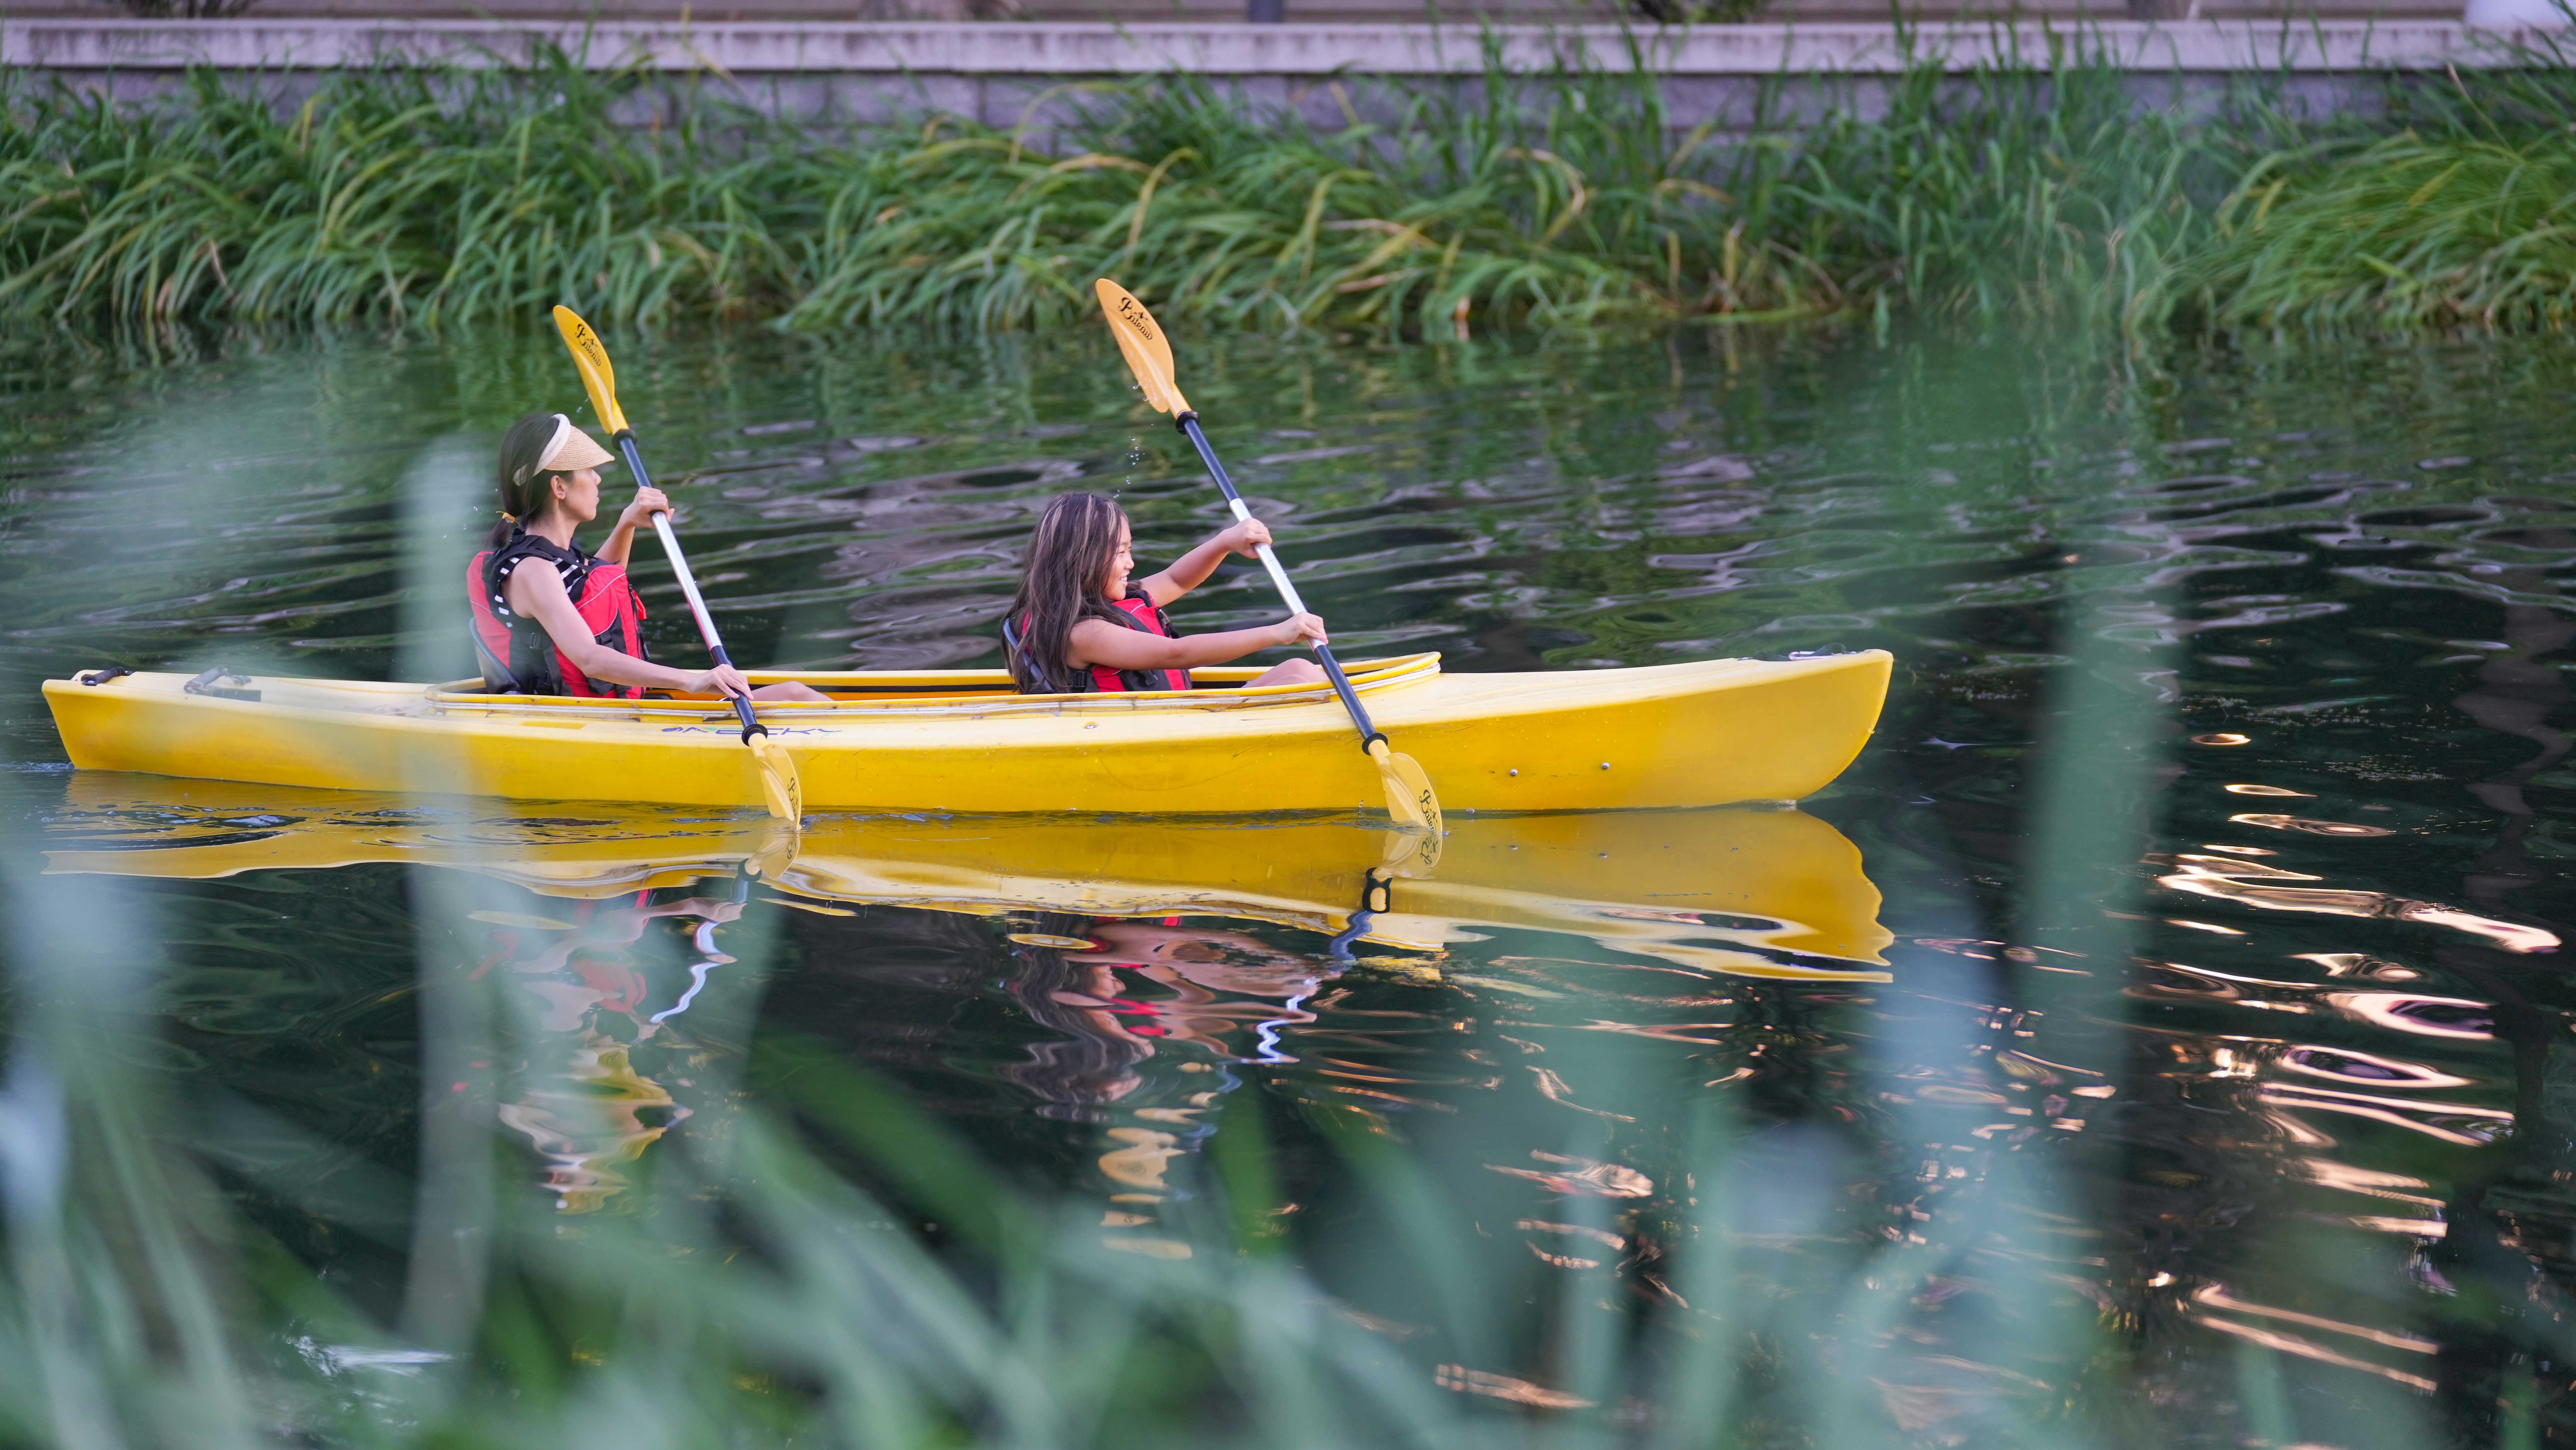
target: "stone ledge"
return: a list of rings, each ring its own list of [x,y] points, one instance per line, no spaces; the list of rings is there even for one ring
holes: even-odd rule
[[[1212,76],[1455,75],[1481,73],[1489,36],[1512,71],[1543,70],[1567,60],[1623,72],[1634,54],[1658,74],[1743,78],[1801,72],[1886,76],[1935,57],[1948,69],[2045,68],[2054,54],[2151,73],[2340,73],[2528,63],[2513,43],[2538,37],[2435,21],[2209,21],[2019,24],[1963,23],[1915,31],[1909,44],[1889,25],[1755,24],[1655,30],[1614,26],[1242,25],[963,22],[931,23],[518,24],[480,21],[209,20],[0,19],[0,65],[65,72],[168,71],[197,65],[244,72],[418,64],[513,65],[537,42],[552,42],[594,67],[768,75],[796,73],[987,76],[1121,76],[1179,70]]]

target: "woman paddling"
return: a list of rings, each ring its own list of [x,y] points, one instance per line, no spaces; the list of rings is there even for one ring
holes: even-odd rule
[[[1071,493],[1048,502],[1029,548],[1021,585],[1005,619],[1004,634],[1012,675],[1021,693],[1187,690],[1192,667],[1223,664],[1265,648],[1328,640],[1320,618],[1301,612],[1275,625],[1183,637],[1174,634],[1162,608],[1205,581],[1228,552],[1252,557],[1271,535],[1257,519],[1237,523],[1195,547],[1168,568],[1140,582],[1132,581],[1132,529],[1120,505],[1097,493]],[[1251,686],[1317,683],[1325,678],[1318,666],[1301,658],[1276,666],[1249,682]]]
[[[466,571],[475,643],[486,686],[496,692],[638,699],[648,688],[769,700],[822,700],[828,698],[798,682],[754,688],[732,665],[689,672],[650,663],[640,634],[644,611],[625,569],[637,525],[670,506],[659,489],[640,487],[596,555],[579,547],[574,532],[599,514],[600,466],[614,457],[561,414],[539,413],[521,419],[504,434],[497,467],[501,519]]]

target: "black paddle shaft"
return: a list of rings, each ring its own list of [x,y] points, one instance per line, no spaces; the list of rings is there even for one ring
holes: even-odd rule
[[[1194,410],[1184,409],[1176,416],[1176,427],[1194,446],[1213,480],[1217,483],[1237,521],[1250,521],[1251,515],[1205,435]],[[1311,648],[1360,733],[1363,751],[1386,738],[1376,729],[1327,644],[1315,641]],[[1270,547],[1262,544],[1257,553],[1291,612],[1307,613],[1300,597]]]
[[[652,522],[715,665],[726,666],[731,664],[712,617],[668,521],[668,513],[654,513]],[[631,429],[621,429],[614,438],[638,488],[651,486]],[[767,735],[767,729],[756,719],[748,696],[729,696],[741,725],[743,742],[747,745],[753,734]]]

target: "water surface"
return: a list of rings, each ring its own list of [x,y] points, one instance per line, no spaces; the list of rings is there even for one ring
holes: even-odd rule
[[[32,686],[99,663],[421,679],[467,672],[456,596],[498,430],[521,411],[580,403],[550,337],[201,343],[169,355],[21,340],[0,357],[6,793],[19,859],[111,879],[162,944],[156,1061],[215,1124],[265,1124],[297,1153],[207,1149],[247,1213],[389,1314],[406,1255],[333,1185],[419,1172],[443,1090],[501,1127],[525,1184],[568,1220],[629,1211],[658,1158],[763,1109],[811,1111],[806,1064],[858,1064],[941,1116],[1016,1179],[1098,1202],[1103,1240],[1153,1260],[1191,1253],[1186,1221],[1227,1130],[1272,1145],[1293,1236],[1333,1295],[1464,1399],[1550,1414],[1593,1395],[1653,1420],[1654,1396],[1585,1381],[1562,1318],[1696,1315],[1680,1282],[1708,1153],[1726,1165],[1727,1329],[1746,1347],[1729,1414],[1751,1440],[1979,1444],[2069,1398],[2125,1402],[2140,1443],[2490,1444],[2552,1414],[2570,1353],[2576,1048],[2561,977],[2576,775],[2564,762],[2576,509],[2563,344],[2274,345],[2143,360],[2086,348],[1944,337],[1761,340],[1697,332],[1643,341],[1375,349],[1253,339],[1184,339],[1192,398],[1346,656],[1433,647],[1452,670],[1548,670],[1879,647],[1899,661],[1887,717],[1859,765],[1802,810],[1461,825],[1450,866],[1350,936],[1373,846],[1367,823],[1086,823],[1048,836],[945,820],[820,822],[836,845],[773,884],[739,875],[761,823],[173,787],[69,773]],[[1151,562],[1221,524],[1223,507],[1092,337],[951,344],[742,336],[616,340],[622,390],[740,660],[865,669],[990,665],[1018,546],[1047,495],[1074,486],[1118,492]],[[1439,1326],[1440,1289],[1331,1145],[1354,1122],[1386,1135],[1449,1186],[1438,1223],[1496,1312],[1482,1338]],[[421,1026],[446,979],[507,981],[525,1017],[443,1089]],[[1260,574],[1232,567],[1174,613],[1191,630],[1272,618]],[[684,609],[643,548],[654,645],[693,658]]]

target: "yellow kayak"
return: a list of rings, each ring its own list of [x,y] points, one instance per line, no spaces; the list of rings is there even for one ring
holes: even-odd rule
[[[1792,979],[1884,980],[1878,896],[1853,845],[1828,823],[1784,808],[1747,808],[1452,818],[1448,846],[1427,878],[1386,880],[1377,872],[1388,831],[1362,818],[1222,820],[1203,816],[1117,824],[1028,816],[817,816],[799,833],[755,814],[713,817],[624,805],[556,805],[539,816],[414,798],[99,774],[74,777],[64,811],[48,819],[49,871],[208,879],[253,870],[400,862],[479,871],[547,896],[587,898],[691,883],[761,861],[764,887],[794,903],[895,905],[988,915],[1027,910],[1104,917],[1223,916],[1341,933],[1358,921],[1363,939],[1426,950],[1512,928],[1575,934],[1622,953],[1698,971]]]
[[[1001,671],[753,673],[755,683],[799,678],[833,697],[828,704],[760,704],[762,723],[795,758],[808,811],[1244,813],[1383,809],[1379,776],[1327,686],[1244,687],[1252,669],[1200,669],[1193,691],[1021,697]],[[96,671],[45,683],[44,691],[71,760],[79,768],[334,789],[732,806],[761,801],[757,768],[722,701],[683,698],[618,701],[485,695],[478,686]],[[1725,660],[1639,668],[1541,673],[1444,674],[1434,653],[1365,662],[1347,672],[1382,731],[1425,768],[1450,812],[1671,808],[1798,799],[1827,784],[1854,759],[1879,717],[1891,656],[1870,652],[1785,661]]]

